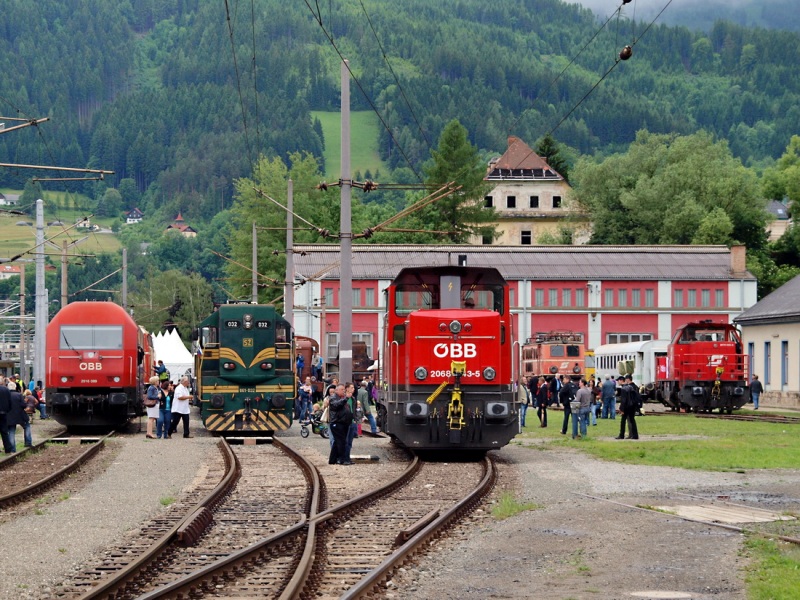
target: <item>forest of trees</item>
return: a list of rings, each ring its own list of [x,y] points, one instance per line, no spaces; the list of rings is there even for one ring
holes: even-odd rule
[[[792,274],[793,232],[775,249],[754,232],[767,218],[737,209],[748,198],[761,208],[766,198],[796,198],[797,143],[792,137],[800,132],[800,80],[795,75],[800,56],[800,35],[789,31],[748,28],[719,20],[707,31],[614,19],[590,42],[602,23],[590,10],[553,0],[461,0],[308,4],[260,0],[226,15],[227,3],[192,0],[83,0],[67,4],[53,0],[2,0],[0,114],[6,119],[51,117],[48,123],[0,135],[0,162],[100,168],[116,173],[103,181],[58,184],[91,199],[85,209],[109,216],[138,205],[148,217],[141,227],[124,229],[120,236],[130,251],[133,284],[141,295],[166,271],[203,279],[218,298],[244,295],[245,272],[219,255],[239,261],[249,255],[250,224],[280,228],[286,214],[262,194],[285,203],[286,177],[295,179],[295,209],[317,227],[297,232],[298,242],[329,241],[318,230],[338,231],[338,194],[317,190],[324,139],[309,111],[339,110],[339,51],[354,71],[352,108],[377,111],[381,121],[380,149],[384,182],[441,185],[440,177],[470,178],[489,157],[504,152],[509,133],[533,145],[544,140],[569,172],[582,206],[601,215],[623,209],[632,189],[605,203],[592,198],[605,172],[639,168],[641,159],[670,162],[685,145],[699,161],[712,157],[721,172],[702,169],[693,186],[681,191],[665,187],[647,196],[649,202],[669,201],[679,206],[678,214],[708,220],[703,232],[656,238],[630,214],[632,226],[623,240],[599,227],[593,243],[697,243],[710,240],[748,243],[766,292]],[[353,232],[376,225],[424,196],[425,192],[380,191],[355,195]],[[412,215],[407,236],[378,234],[369,241],[435,241],[425,232],[444,227],[460,240],[457,223],[480,223],[479,215],[448,212],[444,205]],[[258,272],[281,280],[280,234],[268,229]],[[160,232],[179,212],[199,231],[202,241],[160,239]],[[0,187],[35,193],[27,170],[2,168]],[[715,186],[701,177],[718,178],[715,187],[739,197],[731,206],[693,197]],[[653,189],[671,182],[667,171],[645,178]],[[616,60],[623,44],[633,44],[631,60]],[[189,283],[171,288],[174,297],[195,288]],[[277,296],[265,279],[264,301]],[[137,251],[142,240],[150,243],[146,257]],[[183,303],[175,299],[169,310],[177,316]],[[697,165],[684,161],[685,169],[697,171]]]

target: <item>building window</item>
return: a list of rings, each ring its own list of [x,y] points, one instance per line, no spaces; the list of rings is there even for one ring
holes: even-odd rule
[[[366,288],[366,294],[365,305],[369,307],[373,307],[377,306],[375,299],[375,288]]]
[[[614,307],[614,290],[610,289],[606,289],[608,290],[604,290],[605,299],[604,304],[605,307]]]
[[[539,197],[537,196],[530,196],[529,199],[529,208],[539,208]]]
[[[361,307],[361,288],[353,288],[352,291],[352,307]]]
[[[334,292],[333,288],[328,288],[324,290],[324,301],[325,305],[329,307],[334,306]]]
[[[674,289],[674,295],[673,308],[683,308],[683,289]]]
[[[687,307],[692,308],[697,307],[696,289],[689,289],[687,293]]]
[[[765,342],[764,347],[764,366],[763,383],[765,386],[770,384],[771,358],[771,342]]]
[[[618,306],[621,307],[627,307],[627,289],[622,289],[618,290]]]
[[[562,307],[571,307],[572,303],[572,289],[562,289]]]
[[[649,308],[655,307],[654,306],[654,290],[652,289],[646,289],[645,292],[645,306]]]
[[[748,370],[751,377],[752,375],[754,366],[754,362],[755,342],[748,342]]]
[[[552,307],[558,306],[558,290],[553,288],[552,287],[549,291],[548,305]]]
[[[487,208],[492,208],[493,206],[493,197],[489,195],[490,196],[485,196],[484,201],[484,206]]]
[[[532,241],[532,237],[531,232],[530,230],[522,230],[521,233],[521,238],[520,243],[523,245],[531,245]]]
[[[582,308],[586,307],[585,298],[585,290],[580,288],[575,290],[575,303],[576,307]]]
[[[782,391],[788,384],[789,364],[789,345],[788,341],[781,341],[781,387]]]
[[[515,295],[516,290],[510,287],[509,292],[509,298],[510,306],[515,307],[513,306],[517,306],[515,302]]]
[[[512,209],[516,208],[516,197],[514,196],[507,196],[507,208]]]
[[[561,207],[562,200],[561,196],[553,196],[552,204],[554,209],[557,209]]]
[[[722,290],[716,290],[715,293],[715,303],[716,307],[724,307],[725,305],[724,295],[724,291]]]
[[[535,307],[544,307],[544,290],[540,288],[536,288],[534,293],[535,297]]]
[[[492,243],[492,236],[490,235],[486,235],[482,236],[482,244],[485,245],[491,245]]]
[[[641,290],[637,289],[633,289],[631,292],[631,307],[641,307]]]
[[[701,305],[704,309],[710,307],[711,303],[711,294],[709,289],[701,289]]]
[[[609,333],[607,336],[607,343],[611,344],[644,341],[648,341],[654,339],[651,333]]]

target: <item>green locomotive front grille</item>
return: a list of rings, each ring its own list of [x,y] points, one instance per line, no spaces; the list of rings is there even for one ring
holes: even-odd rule
[[[245,415],[245,411],[242,409],[235,411],[209,413],[205,420],[205,426],[211,432],[221,433],[225,432],[234,433],[264,433],[274,431],[282,431],[290,428],[291,422],[290,416],[282,412],[270,411],[251,411],[249,420]]]

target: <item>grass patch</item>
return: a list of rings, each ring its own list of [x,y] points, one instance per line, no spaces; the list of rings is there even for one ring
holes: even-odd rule
[[[376,115],[371,111],[355,111],[350,113],[351,123],[351,175],[358,171],[363,175],[368,169],[373,176],[379,169],[385,176],[389,171],[381,161],[378,151],[378,140],[380,123]],[[325,177],[329,180],[337,180],[341,175],[341,118],[339,112],[311,111],[312,118],[318,118],[322,126],[324,141]]]
[[[752,469],[795,469],[800,461],[800,425],[702,419],[684,415],[648,416],[636,418],[641,440],[614,440],[619,432],[620,420],[598,420],[598,426],[589,426],[588,436],[579,445],[568,436],[560,436],[561,412],[553,412],[550,427],[536,429],[535,436],[557,447],[575,447],[600,459],[654,466],[667,466],[694,469],[740,472]],[[771,448],[772,452],[765,452],[763,448]]]
[[[65,501],[69,499],[70,498],[70,494],[66,492],[65,492],[61,494],[58,499],[60,501]]]
[[[500,520],[512,517],[519,513],[524,511],[540,509],[542,505],[529,502],[521,502],[509,492],[504,492],[498,501],[492,509],[491,513],[494,518]]]
[[[160,498],[160,504],[163,506],[169,506],[175,502],[176,498],[172,496],[167,496]]]
[[[748,569],[746,580],[749,600],[767,600],[785,598],[796,598],[800,587],[800,550],[797,546],[759,537],[748,537],[745,543],[745,548],[753,563]]]

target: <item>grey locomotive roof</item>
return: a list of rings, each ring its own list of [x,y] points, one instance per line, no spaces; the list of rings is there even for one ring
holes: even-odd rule
[[[456,245],[388,245],[364,244],[353,246],[352,272],[354,279],[392,279],[403,267],[416,266],[457,265],[459,255],[466,255],[468,265],[496,267],[506,279],[597,280],[725,280],[734,279],[755,280],[754,276],[748,272],[732,274],[730,250],[724,246],[482,246]],[[294,256],[295,271],[306,279],[336,279],[340,278],[338,245],[312,244],[295,246],[295,250],[304,252]]]
[[[734,319],[735,323],[756,325],[761,324],[789,322],[797,322],[800,318],[800,274],[767,296]]]

